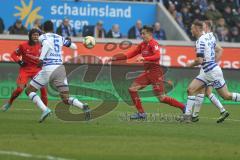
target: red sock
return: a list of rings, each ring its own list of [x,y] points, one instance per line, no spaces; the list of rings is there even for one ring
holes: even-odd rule
[[[142,106],[141,101],[137,92],[135,91],[129,90],[129,92],[133,102],[139,113],[144,113],[144,110]]]
[[[23,89],[19,87],[12,93],[10,100],[9,101],[10,104],[12,104],[15,99],[22,93]]]
[[[42,88],[40,89],[41,95],[41,99],[46,106],[48,105],[47,93],[47,89],[46,88]]]
[[[180,102],[173,98],[166,96],[162,99],[162,102],[170,105],[181,109],[182,110],[184,110],[185,106],[184,104]]]

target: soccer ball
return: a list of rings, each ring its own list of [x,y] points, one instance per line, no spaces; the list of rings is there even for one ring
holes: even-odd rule
[[[86,48],[90,49],[94,47],[96,43],[96,41],[94,37],[90,36],[87,36],[83,38],[83,44]]]

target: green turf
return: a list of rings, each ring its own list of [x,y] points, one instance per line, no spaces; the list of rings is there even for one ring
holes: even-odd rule
[[[227,108],[231,114],[230,118],[222,124],[216,124],[216,119],[219,115],[218,111],[212,106],[205,105],[202,109],[200,122],[193,124],[181,124],[171,119],[167,120],[135,121],[125,121],[119,117],[127,112],[134,112],[134,109],[130,108],[126,104],[122,103],[112,112],[101,118],[86,123],[82,122],[64,122],[58,119],[54,115],[48,119],[42,124],[36,123],[40,115],[40,111],[29,101],[23,101],[17,100],[14,105],[15,107],[5,113],[0,112],[0,159],[8,160],[39,159],[42,158],[27,158],[11,155],[1,154],[1,151],[11,151],[22,152],[34,155],[49,155],[68,159],[101,160],[147,160],[154,160],[158,159],[167,160],[240,160],[240,109],[237,105],[227,106]],[[144,105],[147,111],[161,113],[168,115],[174,114],[177,115],[181,113],[178,109],[173,108],[163,104],[153,103],[145,103]],[[90,106],[94,106],[95,102],[89,102]],[[51,106],[56,102],[50,102]],[[0,100],[1,104],[3,104],[3,100]]]

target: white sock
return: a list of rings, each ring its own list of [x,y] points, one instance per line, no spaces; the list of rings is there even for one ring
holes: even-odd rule
[[[209,98],[212,103],[219,109],[221,113],[227,111],[225,109],[219,100],[215,95],[216,94],[211,93],[208,98]]]
[[[42,101],[40,97],[36,94],[38,93],[32,92],[27,96],[42,110],[42,111],[46,111],[47,110],[47,106],[45,106],[45,105]]]
[[[71,106],[72,105],[78,108],[83,109],[83,103],[81,103],[78,99],[71,97],[70,96],[68,102]]]
[[[191,115],[192,114],[192,110],[195,103],[195,96],[188,96],[186,108],[185,115]]]
[[[232,100],[236,102],[239,102],[240,100],[240,94],[238,93],[232,93]]]
[[[204,96],[206,95],[203,94],[198,94],[195,98],[195,103],[192,116],[195,117],[197,117],[199,112],[200,112],[201,107],[204,100]]]

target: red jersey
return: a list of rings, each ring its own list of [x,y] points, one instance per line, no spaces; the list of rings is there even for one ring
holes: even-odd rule
[[[39,44],[32,45],[32,46],[27,43],[29,42],[25,42],[25,43],[20,44],[16,50],[12,53],[11,58],[16,62],[20,61],[21,60],[26,64],[22,67],[20,68],[22,69],[34,71],[38,71],[41,69],[37,67],[37,65],[39,62],[39,57],[41,53],[41,45]]]
[[[118,55],[114,57],[116,58],[114,59],[118,60],[129,59],[139,54],[141,54],[144,59],[144,67],[147,71],[148,70],[158,67],[159,69],[160,65],[159,63],[160,57],[160,47],[158,43],[155,39],[151,39],[150,41],[146,42],[144,41],[139,44],[135,49],[127,53],[123,56]]]

